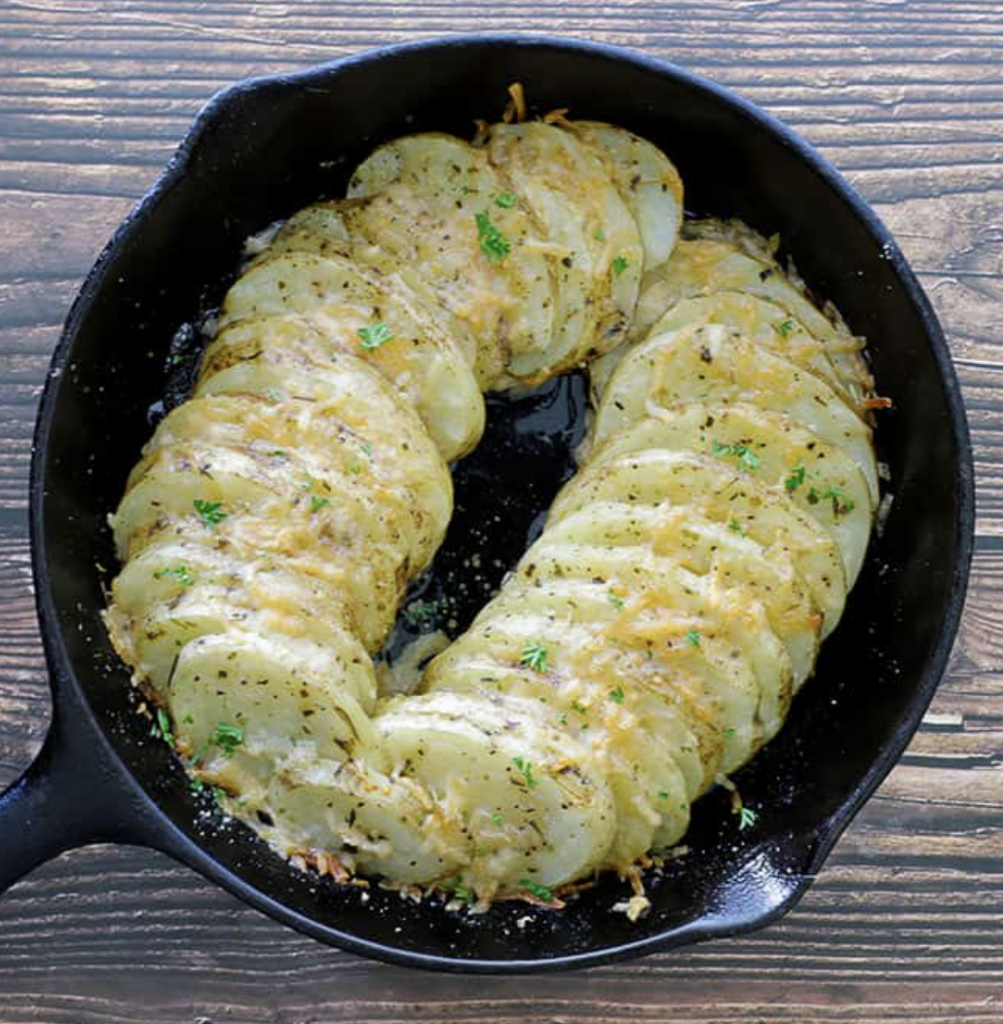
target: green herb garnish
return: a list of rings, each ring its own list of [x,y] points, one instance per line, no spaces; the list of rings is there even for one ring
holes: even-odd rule
[[[466,887],[461,876],[456,876],[455,878],[442,884],[442,889],[454,898],[464,902],[473,902],[475,898],[471,890]]]
[[[629,266],[629,261],[621,255],[617,255],[612,262],[612,268],[616,276],[620,276]]]
[[[418,626],[426,623],[434,619],[442,609],[444,603],[442,599],[435,601],[426,601],[419,599],[412,602],[403,609],[403,618],[408,626]]]
[[[687,631],[685,639],[687,644],[693,647],[701,647],[701,634],[697,629],[693,628]]]
[[[512,758],[512,763],[521,775],[527,788],[534,788],[537,784],[537,780],[534,778],[532,764],[521,756]]]
[[[547,886],[533,881],[529,879],[522,879],[519,883],[520,887],[527,891],[531,895],[541,900],[549,902],[553,900],[553,893],[551,888]]]
[[[520,659],[520,663],[538,672],[545,672],[547,669],[548,653],[546,647],[536,641],[528,644],[523,648]]]
[[[773,325],[775,331],[781,338],[786,338],[794,331],[794,323],[792,319],[789,318]]]
[[[357,334],[360,340],[360,347],[367,350],[374,350],[394,339],[393,331],[384,322],[380,321],[358,329]]]
[[[757,823],[759,816],[758,812],[750,808],[743,806],[739,812],[739,830],[744,830],[753,826]]]
[[[743,534],[743,529],[739,521],[733,518],[728,524],[728,529],[733,532],[739,534]]]
[[[214,734],[209,744],[218,748],[227,756],[231,756],[236,749],[243,744],[245,735],[242,727],[224,723],[218,723]]]
[[[725,445],[713,440],[712,445],[713,454],[720,457],[737,457],[741,466],[751,472],[760,467],[760,456],[753,451],[750,446],[745,444]]]
[[[155,714],[155,719],[150,728],[150,735],[154,737],[163,739],[166,744],[173,749],[175,748],[175,739],[172,731],[170,717],[167,711],[163,708],[157,708]]]
[[[608,600],[616,609],[621,610],[625,607],[625,600],[616,594],[611,587],[608,591]]]
[[[487,258],[496,261],[503,259],[511,251],[511,245],[491,222],[489,214],[481,212],[475,215],[475,220],[477,228],[479,245],[482,252]]]
[[[228,514],[223,510],[223,502],[211,502],[196,498],[193,502],[193,506],[198,517],[206,528],[213,529],[222,521],[226,518]]]
[[[495,205],[501,208],[508,209],[514,207],[517,201],[517,196],[513,193],[502,193],[494,197],[494,201]]]
[[[155,579],[171,578],[176,580],[185,586],[192,586],[196,581],[194,576],[183,564],[173,568],[159,570],[153,573]]]
[[[785,481],[785,488],[788,493],[792,493],[800,486],[804,483],[805,477],[805,470],[804,466],[797,466],[792,469],[790,474]]]
[[[625,692],[623,689],[622,685],[618,685],[614,690],[610,691],[608,695],[611,700],[618,704],[623,704],[625,697]]]
[[[852,512],[855,508],[855,502],[844,495],[839,487],[831,487],[822,492],[817,491],[813,486],[808,493],[808,500],[813,506],[821,501],[831,500],[834,514],[838,517]]]
[[[495,825],[499,825],[503,824],[505,820],[503,815],[499,812],[494,812],[491,816],[492,821]]]
[[[318,511],[322,508],[330,504],[329,499],[315,496],[311,496],[310,505],[310,510],[312,514]]]

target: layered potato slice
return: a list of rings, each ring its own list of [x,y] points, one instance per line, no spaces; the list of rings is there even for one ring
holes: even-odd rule
[[[352,217],[352,231],[375,243],[422,276],[438,302],[463,324],[477,342],[477,372],[483,390],[492,390],[505,383],[501,370],[522,378],[544,369],[555,326],[555,304],[551,250],[542,238],[531,208],[505,175],[492,166],[483,150],[448,134],[428,133],[402,137],[378,148],[354,171],[348,187],[348,198],[371,197],[371,202],[356,209]]]
[[[767,557],[788,556],[823,616],[822,638],[830,634],[840,619],[848,590],[840,550],[830,532],[786,498],[722,459],[691,452],[651,448],[591,461],[557,495],[548,516],[547,527],[596,502],[622,502],[635,507],[670,505],[697,509],[702,516],[760,544]]]
[[[611,378],[598,409],[590,438],[594,446],[646,416],[660,416],[665,411],[688,402],[701,401],[709,404],[740,402],[789,416],[822,440],[845,451],[857,465],[866,480],[872,508],[879,500],[878,475],[870,428],[847,407],[823,380],[720,325],[703,325],[652,336],[630,352]]]
[[[603,160],[621,196],[633,215],[639,229],[644,252],[644,269],[649,272],[665,263],[675,247],[683,221],[684,205],[683,183],[674,165],[661,150],[650,142],[623,128],[606,123],[583,120],[562,121],[563,127],[572,132]]]
[[[763,606],[747,588],[722,586],[719,582],[687,571],[668,557],[655,555],[645,547],[619,548],[584,542],[548,541],[545,535],[529,552],[533,576],[599,580],[625,593],[625,614],[618,619],[608,639],[620,636],[632,646],[642,644],[644,656],[662,668],[659,685],[676,699],[693,704],[695,716],[708,713],[724,736],[721,772],[735,771],[778,728],[790,698],[792,669],[785,648],[771,630]],[[490,628],[499,629],[498,619],[491,621]]]
[[[791,276],[777,263],[767,242],[747,229],[741,230],[718,221],[688,222],[669,262],[646,276],[637,305],[631,336],[635,339],[643,338],[674,304],[684,299],[725,291],[749,294],[769,301],[782,308],[825,345],[830,359],[839,371],[844,387],[862,410],[873,391],[873,380],[861,354],[864,342],[851,334],[835,309],[829,306],[823,314],[809,298],[799,280]]]
[[[495,124],[488,129],[485,146],[492,164],[502,169],[541,224],[558,260],[555,316],[551,344],[543,353],[511,362],[512,373],[541,379],[585,362],[617,345],[626,335],[637,300],[644,256],[639,227],[621,196],[605,163],[572,133],[554,125],[534,122],[521,124]]]
[[[616,835],[605,865],[624,871],[654,845],[668,845],[680,839],[688,824],[690,799],[706,778],[697,737],[679,708],[637,682],[628,657],[615,658],[597,646],[603,620],[589,617],[594,603],[577,588],[561,589],[537,584],[509,587],[486,611],[483,621],[430,665],[426,686],[435,691],[457,691],[490,697],[502,683],[504,693],[524,695],[538,712],[546,710],[552,723],[590,749],[609,782],[616,813]],[[708,766],[722,747],[719,733],[707,737]],[[542,652],[533,669],[525,664],[526,649]],[[496,682],[494,688],[484,682],[485,675]]]
[[[767,558],[764,548],[752,539],[704,516],[699,509],[687,506],[669,507],[634,506],[625,503],[597,502],[551,525],[546,534],[550,541],[586,542],[619,548],[648,547],[656,556],[670,558],[686,571],[707,577],[722,588],[747,588],[763,606],[773,632],[784,642],[791,663],[794,689],[798,689],[812,673],[818,650],[822,617],[785,551],[775,551]],[[785,716],[790,697],[785,687],[769,714],[774,718]]]
[[[490,896],[500,888],[513,891],[529,882],[551,887],[576,879],[602,864],[615,834],[616,818],[608,783],[589,749],[540,719],[535,702],[508,695],[480,696],[443,692],[393,699],[374,720],[385,749],[393,752],[394,772],[413,778],[432,793],[443,817],[439,824],[441,836],[462,851],[463,877],[479,895]],[[402,880],[426,880],[404,874]]]
[[[350,355],[370,365],[404,394],[408,406],[414,406],[446,461],[463,455],[478,442],[484,426],[484,404],[478,385],[461,352],[421,309],[421,303],[397,274],[381,274],[375,267],[362,265],[333,252],[322,255],[298,250],[270,253],[250,267],[229,290],[220,311],[220,326],[224,328],[240,321],[251,321],[255,327],[246,329],[263,346],[296,349],[317,366],[327,366],[335,353]],[[305,320],[314,330],[295,324],[269,323],[268,318],[293,318]],[[226,330],[215,341],[206,358],[228,342]]]
[[[823,379],[857,415],[867,421],[866,411],[845,384],[842,376],[828,355],[826,344],[807,331],[803,324],[779,306],[764,299],[739,292],[722,291],[678,301],[649,329],[648,337],[711,324],[719,324]],[[594,406],[599,405],[606,386],[617,366],[633,348],[625,344],[594,361],[589,368],[591,394]]]
[[[597,462],[651,448],[705,453],[736,466],[808,513],[829,531],[839,547],[848,586],[852,586],[859,574],[869,541],[874,511],[865,479],[856,463],[843,451],[824,442],[790,418],[748,404],[712,405],[690,403],[638,421],[612,437],[591,456]]]

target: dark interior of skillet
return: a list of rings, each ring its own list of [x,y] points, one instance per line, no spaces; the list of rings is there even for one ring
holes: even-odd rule
[[[55,391],[44,488],[46,574],[75,676],[122,759],[165,813],[212,857],[256,889],[313,921],[313,933],[336,940],[335,931],[394,950],[458,959],[540,961],[606,951],[692,925],[719,932],[765,917],[791,896],[815,854],[893,759],[932,692],[931,665],[958,566],[964,495],[949,394],[921,316],[889,259],[844,198],[789,143],[710,90],[599,49],[481,40],[401,51],[235,92],[205,120],[182,175],[172,177],[118,242],[70,320],[71,350]],[[635,926],[609,910],[625,888],[609,878],[558,915],[505,906],[473,919],[383,893],[341,889],[291,870],[241,826],[217,821],[189,794],[180,772],[132,711],[126,674],[108,647],[100,620],[102,585],[115,563],[106,522],[162,401],[187,368],[169,355],[192,350],[191,321],[218,301],[234,273],[245,236],[318,197],[340,195],[352,166],[381,140],[413,130],[445,129],[470,137],[475,119],[498,117],[510,82],[522,81],[535,112],[566,106],[572,115],[613,121],[647,136],[668,151],[685,180],[689,210],[741,217],[765,233],[779,232],[813,290],[836,301],[855,331],[868,336],[880,391],[894,400],[894,411],[881,415],[880,447],[891,469],[895,502],[839,629],[823,649],[817,676],[799,697],[784,732],[735,780],[760,821],[742,833],[719,792],[699,802],[686,854],[650,880],[653,912]],[[425,596],[451,598],[448,614],[461,628],[518,556],[571,466],[569,448],[583,428],[584,382],[573,375],[519,401],[490,400],[486,441],[456,470],[457,515]],[[481,567],[456,571],[473,554]]]

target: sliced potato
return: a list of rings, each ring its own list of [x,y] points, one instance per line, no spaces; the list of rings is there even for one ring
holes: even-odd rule
[[[318,256],[303,251],[274,255],[250,268],[230,289],[221,308],[221,327],[252,319],[256,343],[296,349],[317,364],[328,366],[334,349],[370,364],[413,403],[446,459],[454,459],[475,445],[483,429],[483,402],[476,380],[459,350],[417,310],[418,301],[400,278],[381,276],[377,271],[336,255]],[[224,330],[207,352],[203,366],[210,366],[215,353],[233,337]],[[300,317],[315,329],[308,330],[302,325],[269,323],[268,317]]]
[[[428,882],[451,876],[464,863],[465,845],[451,840],[444,826],[452,823],[425,786],[405,776],[377,771],[358,759],[338,763],[297,756],[295,750],[276,765],[257,808],[272,825],[259,830],[285,854],[334,854],[347,869],[383,874],[400,883]]]
[[[363,754],[371,764],[381,764],[381,744],[370,720],[344,681],[351,666],[335,649],[322,653],[284,637],[259,635],[231,626],[225,632],[197,637],[180,650],[166,689],[176,737],[182,749],[196,760],[205,774],[229,790],[233,782],[228,778],[229,757],[238,749],[245,758],[276,761],[293,746],[301,747],[317,759],[340,761]],[[220,724],[240,730],[220,743]]]
[[[616,831],[615,809],[604,776],[587,749],[563,733],[540,722],[534,703],[510,696],[477,697],[446,692],[394,699],[374,720],[385,748],[394,752],[395,769],[427,787],[445,813],[444,830],[465,840],[465,878],[479,894],[489,896],[499,887],[511,891],[520,888],[525,880],[552,887],[577,878],[603,863]]]
[[[639,229],[644,251],[644,270],[652,270],[667,261],[678,239],[684,208],[683,183],[675,167],[666,155],[650,142],[620,127],[600,122],[574,120],[564,125],[603,159],[621,196],[633,215]]]
[[[702,237],[700,224],[688,225],[669,262],[646,277],[642,285],[631,336],[636,339],[644,337],[655,323],[677,302],[683,299],[725,291],[742,292],[766,299],[785,310],[827,346],[827,354],[839,371],[845,387],[861,405],[873,390],[873,381],[860,353],[864,342],[852,336],[835,311],[829,308],[829,316],[822,314],[775,261],[753,257],[741,247],[712,237]]]
[[[646,418],[612,437],[591,456],[597,461],[650,448],[690,451],[713,456],[733,465],[793,502],[826,527],[839,545],[848,584],[853,585],[862,565],[870,536],[873,509],[865,479],[854,461],[840,449],[828,444],[790,418],[741,403],[726,405],[704,405],[693,403],[674,410],[660,410],[658,416]]]
[[[421,271],[443,305],[466,324],[478,342],[486,372],[481,373],[482,387],[493,389],[496,354],[501,353],[501,367],[518,376],[527,375],[518,368],[528,361],[537,370],[554,331],[554,294],[549,254],[543,246],[532,213],[516,190],[514,203],[509,182],[490,165],[485,152],[457,138],[435,132],[403,137],[380,147],[356,169],[349,184],[348,197],[374,197],[352,220],[353,229]]]
[[[783,641],[791,660],[794,688],[799,688],[813,671],[818,650],[822,616],[795,571],[790,557],[774,548],[769,554],[757,542],[705,517],[699,509],[686,506],[667,507],[635,506],[624,503],[596,502],[548,527],[546,537],[551,543],[570,542],[629,548],[638,546],[673,561],[689,572],[705,576],[720,586],[747,588],[763,606],[773,632]],[[786,703],[772,715],[782,717],[786,714]]]
[[[717,324],[680,329],[670,333],[655,335],[633,350],[613,374],[595,418],[590,440],[594,446],[646,416],[660,416],[664,410],[696,400],[714,404],[740,402],[790,417],[824,441],[843,450],[856,463],[867,484],[872,508],[879,502],[878,478],[870,427],[863,423],[823,380]]]
[[[296,213],[282,228],[270,245],[238,282],[230,310],[240,316],[240,308],[255,307],[254,289],[262,289],[261,304],[275,316],[299,316],[312,323],[316,329],[281,332],[263,321],[258,327],[263,343],[292,344],[314,361],[325,365],[333,348],[366,361],[411,400],[447,462],[460,457],[476,445],[484,427],[484,407],[480,389],[463,347],[440,326],[421,297],[406,284],[401,268],[386,254],[372,246],[360,246],[333,236],[337,225],[348,232],[332,204],[321,204]],[[310,254],[330,261],[342,271],[340,277],[325,263],[323,276],[311,273],[307,284],[301,263],[292,273],[288,261],[271,262],[284,254]],[[292,312],[285,314],[274,312],[283,305]],[[273,293],[281,280],[280,296]]]
[[[595,657],[603,646],[621,642],[640,649],[653,662],[649,674],[662,671],[661,686],[684,693],[687,700],[706,705],[724,736],[723,771],[732,772],[749,757],[753,749],[775,734],[786,713],[792,685],[792,668],[785,649],[770,628],[764,609],[747,587],[730,587],[686,571],[668,558],[657,556],[641,547],[620,548],[564,541],[548,542],[546,534],[527,553],[523,578],[547,580],[552,577],[597,580],[624,594],[625,610],[600,638],[593,639]],[[492,629],[500,628],[497,616],[489,624]]]
[[[625,336],[636,303],[643,264],[643,249],[638,225],[617,190],[604,163],[571,133],[553,125],[534,123],[492,125],[487,134],[487,152],[493,165],[502,169],[512,182],[515,193],[523,199],[543,226],[558,262],[555,317],[552,342],[541,356],[511,362],[512,372],[543,378],[580,363],[612,348]]]
[[[786,498],[719,459],[710,456],[659,449],[648,449],[590,463],[565,485],[552,504],[547,526],[598,501],[617,501],[639,506],[664,504],[697,508],[703,516],[751,538],[765,548],[769,558],[774,550],[791,559],[824,617],[822,636],[827,636],[839,621],[848,591],[839,549],[831,533]]]

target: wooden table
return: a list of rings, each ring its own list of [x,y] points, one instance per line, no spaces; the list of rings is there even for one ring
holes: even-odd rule
[[[784,921],[757,935],[571,976],[476,980],[398,970],[337,953],[274,924],[160,855],[144,850],[96,847],[68,854],[34,873],[0,900],[0,1021],[90,1022],[559,1021],[814,1022],[1000,1023],[1003,1011],[1003,351],[1003,6],[974,0],[839,2],[596,0],[376,0],[261,2],[130,0],[8,0],[0,5],[0,713],[0,785],[12,780],[38,748],[49,716],[45,672],[32,603],[26,517],[31,430],[43,376],[69,303],[100,247],[163,165],[201,103],[217,89],[246,75],[288,70],[387,42],[462,30],[546,31],[630,45],[713,77],[775,113],[821,148],[875,206],[914,263],[947,329],[969,403],[980,482],[977,557],[960,642],[928,718],[904,758],[836,848],[813,890]]]

